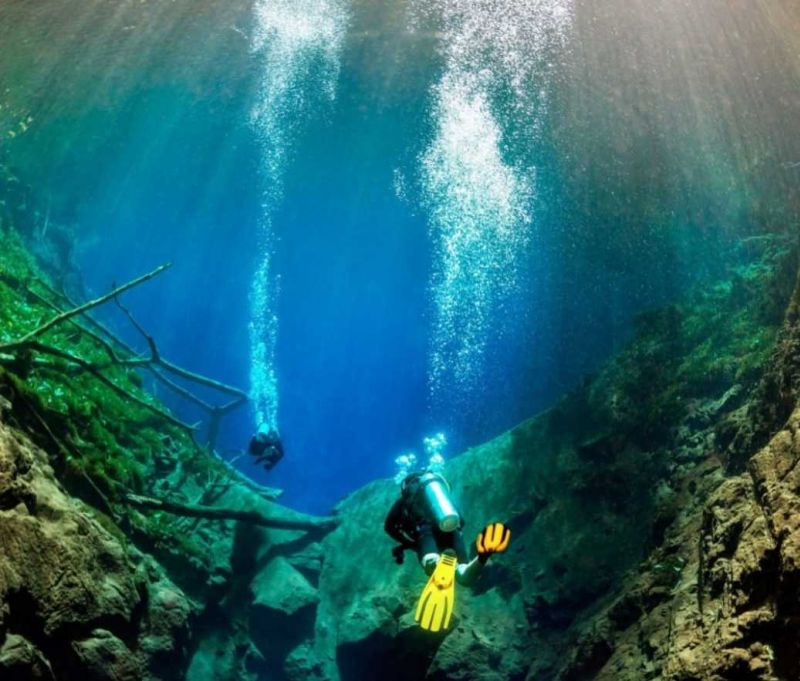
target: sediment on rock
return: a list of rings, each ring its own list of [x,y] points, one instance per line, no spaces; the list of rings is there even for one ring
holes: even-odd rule
[[[139,679],[180,680],[187,658],[191,603],[153,560],[126,545],[119,534],[115,536],[93,517],[93,511],[68,496],[58,483],[44,453],[19,434],[0,423],[0,496],[4,501],[0,515],[0,653],[1,678],[71,678],[135,680]]]

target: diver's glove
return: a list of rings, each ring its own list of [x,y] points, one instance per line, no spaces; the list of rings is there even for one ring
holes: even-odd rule
[[[510,531],[502,522],[491,523],[477,536],[476,544],[479,560],[485,563],[492,554],[504,552],[508,547],[510,540]]]

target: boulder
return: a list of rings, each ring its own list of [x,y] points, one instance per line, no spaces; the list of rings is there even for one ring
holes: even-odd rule
[[[7,681],[55,681],[52,669],[40,651],[31,643],[21,636],[9,633],[0,649],[0,677]]]
[[[251,583],[252,596],[249,627],[252,640],[262,655],[268,668],[282,669],[286,663],[289,653],[305,639],[313,636],[316,606],[319,600],[318,592],[300,572],[284,557],[278,556],[268,562]],[[297,653],[289,666],[297,667],[299,663]],[[279,672],[272,678],[281,678]]]
[[[181,679],[186,663],[186,645],[191,607],[187,598],[154,561],[122,542],[121,535],[111,533],[96,513],[67,494],[56,479],[45,454],[17,432],[0,423],[0,525],[0,666],[3,678],[65,678],[162,681]]]

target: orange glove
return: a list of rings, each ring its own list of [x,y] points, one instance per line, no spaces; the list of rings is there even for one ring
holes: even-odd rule
[[[478,536],[476,540],[476,546],[479,556],[482,560],[486,560],[491,555],[495,553],[503,553],[507,548],[510,541],[510,530],[503,523],[497,522],[488,525]]]

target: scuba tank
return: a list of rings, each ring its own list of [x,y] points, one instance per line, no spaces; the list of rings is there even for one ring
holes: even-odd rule
[[[452,532],[458,529],[461,521],[460,515],[451,499],[449,486],[445,479],[438,473],[427,471],[421,475],[418,481],[418,493],[430,513],[431,517],[442,532]]]

